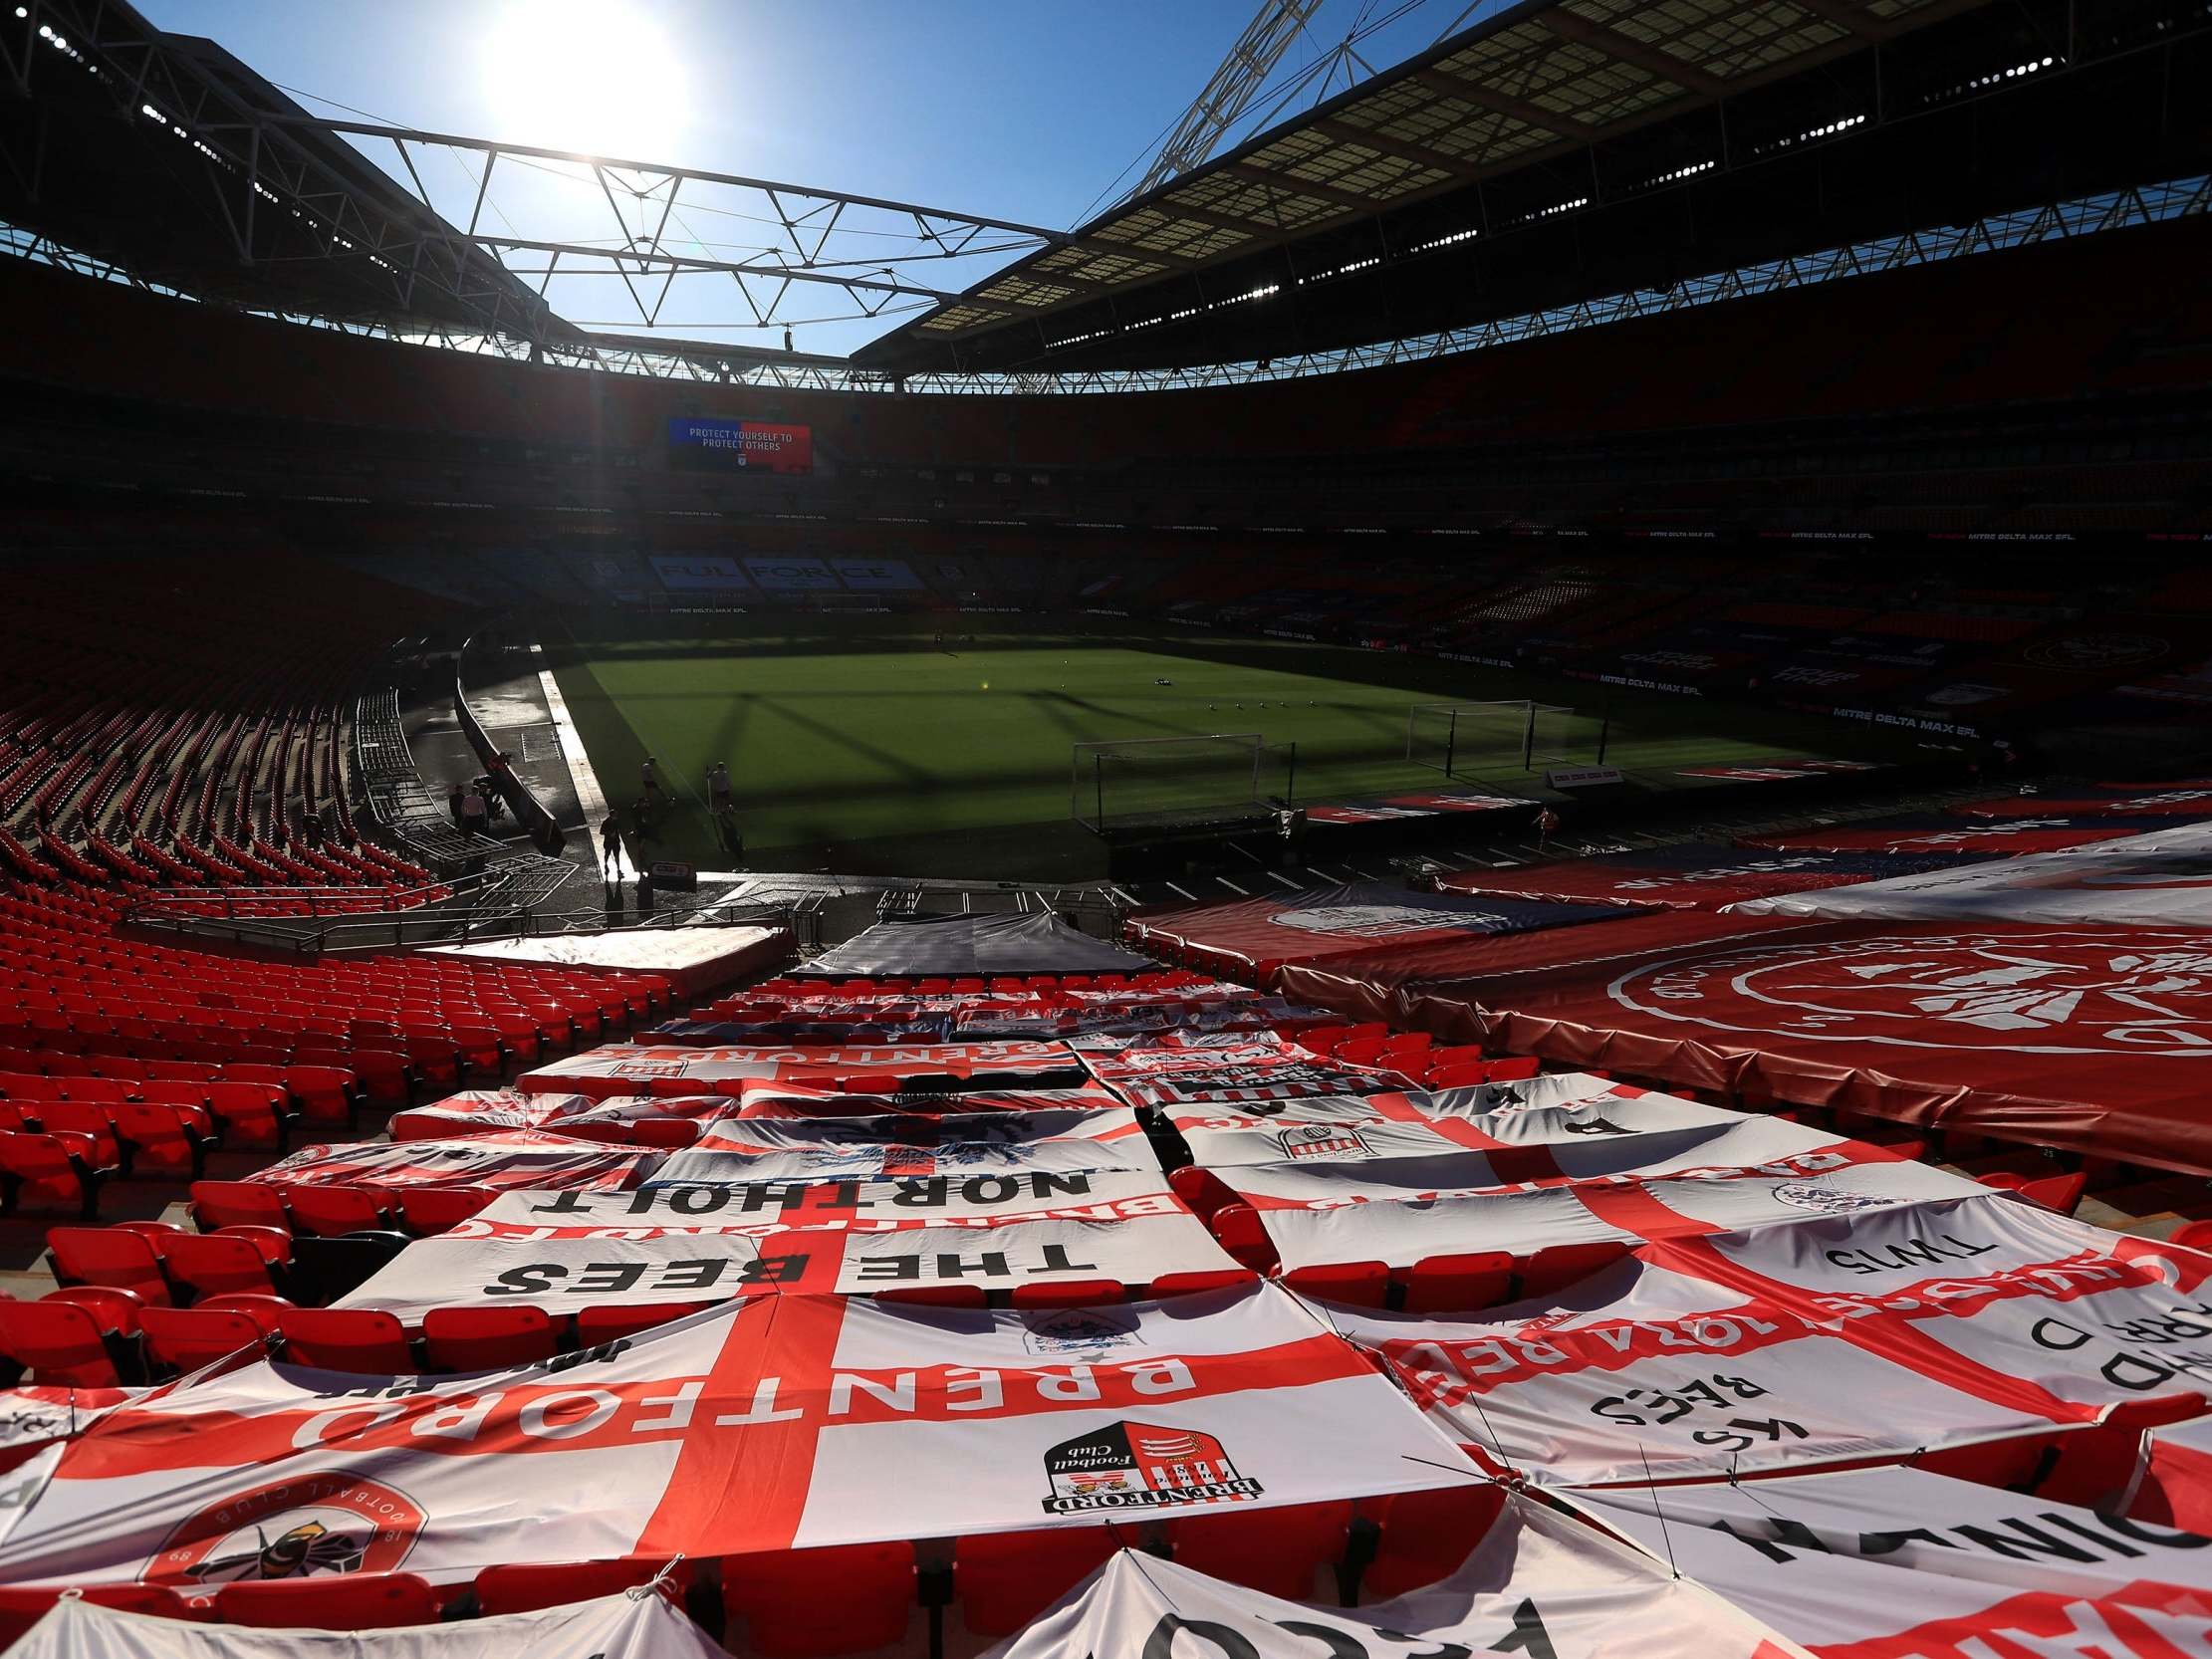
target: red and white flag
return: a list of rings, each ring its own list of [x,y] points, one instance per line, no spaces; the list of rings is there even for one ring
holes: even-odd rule
[[[1252,1659],[1403,1659],[1406,1655],[1515,1654],[1552,1659],[1792,1659],[1799,1651],[1738,1609],[1656,1566],[1641,1552],[1526,1499],[1512,1498],[1457,1570],[1435,1585],[1354,1609],[1317,1608],[1209,1577],[1185,1566],[1125,1550],[987,1659],[1089,1659],[1201,1651]]]
[[[466,1305],[536,1305],[558,1315],[586,1305],[703,1303],[757,1295],[860,1295],[919,1288],[969,1287],[988,1294],[1019,1287],[1109,1280],[1138,1291],[1165,1275],[1196,1271],[1234,1272],[1236,1267],[1194,1215],[1164,1213],[1112,1220],[1041,1219],[987,1229],[939,1225],[870,1234],[833,1227],[765,1232],[661,1232],[642,1238],[464,1238],[445,1234],[416,1242],[335,1305],[385,1309],[412,1323],[430,1308]]]
[[[222,1624],[210,1625],[112,1610],[78,1598],[64,1598],[9,1651],[11,1659],[726,1659],[726,1652],[663,1594],[614,1595],[526,1612],[440,1624],[344,1633]]]
[[[573,1093],[527,1093],[512,1089],[462,1091],[427,1105],[394,1113],[387,1126],[392,1139],[400,1141],[449,1138],[506,1129],[535,1129],[576,1138],[615,1138],[629,1125],[649,1119],[677,1118],[701,1122],[732,1112],[736,1103],[720,1095],[662,1096],[639,1094],[602,1097]]]
[[[739,1086],[739,1116],[800,1118],[869,1115],[931,1116],[1004,1110],[1023,1111],[1077,1110],[1125,1112],[1127,1104],[1104,1084],[1090,1079],[1078,1085],[1049,1088],[918,1090],[905,1093],[852,1092],[825,1082],[748,1080]]]
[[[1985,1193],[1987,1189],[1872,1145],[1774,1118],[1735,1112],[1661,1095],[1630,1092],[1557,1106],[1521,1107],[1475,1115],[1421,1116],[1419,1093],[1374,1096],[1375,1118],[1297,1121],[1291,1111],[1230,1128],[1183,1112],[1174,1118],[1197,1159],[1253,1206],[1286,1268],[1372,1260],[1403,1268],[1425,1256],[1499,1251],[1522,1256],[1553,1245],[1653,1240],[1798,1221],[1814,1215]]]
[[[571,1191],[503,1194],[482,1212],[448,1231],[452,1238],[644,1238],[662,1233],[733,1232],[759,1236],[789,1228],[836,1229],[864,1234],[947,1226],[988,1229],[1043,1220],[1106,1221],[1190,1213],[1155,1171],[999,1174],[704,1186],[662,1186],[619,1192]]]
[[[847,1077],[880,1074],[904,1079],[941,1078],[970,1081],[981,1087],[1078,1085],[1085,1079],[1074,1052],[1056,1041],[959,1045],[925,1044],[823,1048],[780,1046],[674,1049],[612,1045],[574,1055],[524,1073],[514,1085],[524,1092],[575,1092],[606,1096],[640,1092],[656,1094],[737,1093],[746,1079],[831,1081]]]
[[[448,1140],[308,1145],[246,1178],[253,1181],[299,1185],[465,1186],[505,1189],[623,1189],[635,1184],[664,1154],[605,1146],[536,1129],[499,1130]]]
[[[496,1563],[731,1553],[1222,1513],[1436,1488],[1467,1480],[1461,1456],[1370,1363],[1282,1291],[1261,1286],[1155,1303],[1026,1313],[889,1306],[865,1298],[767,1297],[738,1301],[590,1351],[495,1374],[362,1378],[262,1362],[114,1411],[67,1447],[0,1546],[0,1580],[18,1584],[147,1582],[191,1586],[277,1575],[404,1569],[449,1582]]]
[[[1639,1542],[1655,1564],[1663,1563],[1825,1659],[2207,1659],[2212,1647],[2212,1538],[1899,1467],[1744,1483],[1720,1483],[1576,1494],[1569,1499],[1597,1522]]]
[[[2001,1195],[1812,1217],[1793,1226],[1654,1244],[1559,1295],[1452,1320],[1332,1308],[1338,1328],[1386,1357],[1439,1424],[1545,1484],[1578,1485],[1677,1479],[1884,1457],[2095,1421],[2127,1400],[2200,1393],[2212,1322],[2202,1284],[2212,1258],[2106,1233]]]
[[[1014,1110],[921,1117],[889,1114],[814,1119],[731,1118],[711,1126],[696,1145],[674,1154],[654,1174],[664,1184],[836,1179],[1032,1170],[1158,1170],[1158,1156],[1126,1107],[1107,1112]]]
[[[1764,1165],[1696,1171],[1646,1178],[1627,1174],[1537,1186],[1442,1189],[1424,1193],[1376,1188],[1359,1197],[1357,1171],[1285,1170],[1280,1166],[1226,1170],[1223,1177],[1260,1211],[1260,1221],[1287,1269],[1350,1262],[1378,1261],[1405,1268],[1427,1256],[1498,1252],[1520,1257],[1557,1245],[1615,1243],[1629,1245],[1729,1231],[1792,1226],[1825,1214],[1859,1214],[1934,1200],[1989,1196],[1989,1189],[1921,1163],[1876,1156],[1863,1143],[1839,1142],[1820,1151],[1777,1158]]]

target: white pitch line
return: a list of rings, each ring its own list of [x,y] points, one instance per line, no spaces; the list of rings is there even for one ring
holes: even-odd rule
[[[571,776],[573,787],[583,813],[587,833],[595,835],[608,811],[608,804],[581,740],[576,730],[553,673],[542,669],[539,676],[553,726]]]

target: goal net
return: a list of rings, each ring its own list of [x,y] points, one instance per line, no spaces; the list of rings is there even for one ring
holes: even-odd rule
[[[1272,810],[1271,796],[1281,793],[1282,760],[1259,733],[1076,743],[1073,747],[1072,817],[1094,832],[1111,829],[1258,817]]]
[[[1569,760],[1575,731],[1575,710],[1525,699],[1471,703],[1414,705],[1409,711],[1406,760],[1453,778],[1474,777],[1506,771],[1528,771]]]

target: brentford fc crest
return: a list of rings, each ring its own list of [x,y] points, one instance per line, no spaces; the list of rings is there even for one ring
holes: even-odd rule
[[[1911,1048],[2050,1054],[2142,1054],[2212,1058],[2212,934],[2147,929],[2089,932],[2055,928],[2027,937],[1968,932],[1743,948],[1652,963],[1622,976],[1607,989],[1614,1002],[1651,1017],[1721,1030],[1827,1042],[1880,1043]]]
[[[420,1506],[390,1486],[333,1471],[260,1486],[204,1508],[181,1523],[140,1574],[144,1582],[181,1585],[298,1578],[336,1573],[388,1571],[397,1568],[409,1553],[426,1521]]]
[[[1341,1124],[1309,1123],[1286,1125],[1275,1131],[1275,1137],[1286,1159],[1332,1161],[1372,1158],[1375,1154],[1365,1138],[1356,1131]]]
[[[653,1077],[679,1077],[685,1074],[687,1063],[681,1059],[668,1060],[622,1059],[610,1067],[611,1074],[622,1076]]]
[[[1064,1515],[1118,1510],[1155,1510],[1199,1503],[1248,1500],[1262,1494],[1260,1483],[1240,1476],[1218,1439],[1193,1430],[1121,1421],[1050,1449],[1045,1460],[1052,1493],[1042,1503],[1047,1514]]]

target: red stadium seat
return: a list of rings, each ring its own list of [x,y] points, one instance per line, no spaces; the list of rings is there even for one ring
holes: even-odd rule
[[[282,1297],[263,1293],[229,1293],[194,1304],[193,1310],[235,1311],[244,1313],[256,1323],[266,1336],[278,1333],[283,1314],[293,1309],[294,1304]]]
[[[177,1285],[190,1291],[195,1301],[237,1293],[281,1293],[284,1274],[290,1262],[290,1236],[275,1229],[251,1225],[229,1227],[210,1234],[182,1234],[163,1245],[165,1267]]]
[[[295,1233],[334,1238],[353,1233],[383,1230],[392,1223],[391,1211],[379,1192],[360,1186],[290,1184],[278,1187]]]
[[[59,1135],[80,1137],[92,1147],[87,1161],[99,1169],[118,1169],[123,1163],[123,1143],[119,1140],[109,1105],[78,1101],[73,1099],[43,1103],[39,1109],[39,1122],[44,1131]]]
[[[294,1627],[344,1631],[369,1630],[435,1623],[440,1617],[439,1601],[428,1583],[416,1574],[397,1572],[354,1574],[320,1573],[297,1578],[227,1583],[213,1592],[214,1616],[223,1623],[262,1627]]]
[[[412,1372],[416,1365],[404,1330],[395,1315],[375,1309],[297,1308],[286,1311],[279,1321],[287,1361],[324,1370],[385,1376]]]
[[[1222,1207],[1211,1217],[1209,1224],[1224,1251],[1238,1262],[1259,1272],[1265,1272],[1276,1264],[1277,1252],[1264,1230],[1257,1212],[1249,1204],[1240,1202]]]
[[[303,1121],[320,1126],[352,1127],[357,1120],[364,1093],[350,1070],[334,1066],[292,1064],[282,1067],[282,1082],[300,1106]]]
[[[1258,1276],[1249,1269],[1204,1270],[1165,1274],[1152,1281],[1147,1292],[1149,1298],[1156,1300],[1249,1286],[1257,1282]]]
[[[1546,1247],[1526,1260],[1520,1269],[1518,1298],[1527,1299],[1556,1295],[1609,1266],[1627,1253],[1626,1245],[1612,1243],[1593,1243]]]
[[[1343,1558],[1352,1512],[1349,1500],[1181,1518],[1168,1524],[1176,1563],[1207,1574],[1290,1600],[1310,1600],[1317,1571]]]
[[[278,1187],[253,1181],[194,1181],[190,1189],[190,1206],[196,1222],[205,1232],[238,1225],[268,1226],[290,1234],[293,1226]]]
[[[782,1551],[727,1557],[723,1563],[724,1602],[730,1616],[744,1621],[748,1639],[743,1648],[773,1659],[822,1659],[886,1646],[903,1638],[915,1598],[914,1554],[910,1542],[888,1542]]]
[[[193,1307],[181,1308],[155,1306],[144,1309],[139,1316],[148,1354],[157,1365],[185,1374],[242,1349],[262,1347],[266,1331],[249,1313],[233,1309]]]
[[[192,1607],[184,1594],[161,1585],[127,1583],[86,1586],[68,1591],[97,1606],[151,1617],[197,1620],[207,1617],[206,1609]],[[0,1587],[0,1651],[10,1647],[51,1609],[64,1592],[63,1587]]]
[[[956,1592],[967,1629],[978,1636],[1003,1636],[1024,1628],[1083,1578],[1108,1560],[1119,1544],[1116,1530],[1108,1525],[986,1535],[961,1539],[955,1544],[954,1567]]]
[[[698,1311],[712,1303],[670,1303],[661,1304],[606,1304],[580,1308],[575,1316],[578,1346],[587,1348],[642,1332]]]
[[[225,1146],[282,1149],[289,1131],[290,1113],[287,1091],[282,1085],[217,1080],[206,1085],[207,1105],[220,1125]]]
[[[37,1302],[0,1301],[0,1351],[27,1369],[37,1383],[112,1387],[125,1379],[118,1361],[139,1329],[138,1306],[129,1293],[112,1289],[59,1291]]]
[[[174,1179],[197,1180],[203,1171],[206,1153],[217,1139],[201,1110],[148,1102],[126,1102],[112,1109],[116,1134],[128,1150],[131,1174],[140,1178],[159,1176]]]
[[[0,1132],[0,1214],[12,1214],[26,1208],[72,1211],[88,1221],[97,1215],[100,1189],[107,1170],[97,1163],[93,1143],[79,1138],[50,1133]]]
[[[369,1100],[394,1106],[406,1104],[411,1098],[417,1071],[406,1054],[383,1049],[357,1047],[350,1052],[350,1060]]]
[[[1223,1207],[1239,1201],[1237,1194],[1212,1172],[1191,1166],[1185,1166],[1174,1171],[1168,1176],[1170,1188],[1186,1207],[1203,1220],[1208,1220]]]
[[[114,1287],[133,1292],[148,1305],[167,1306],[172,1299],[157,1243],[142,1232],[116,1227],[56,1227],[46,1235],[58,1283]]]
[[[1479,1309],[1503,1304],[1511,1297],[1515,1273],[1515,1258],[1505,1252],[1430,1256],[1416,1262],[1407,1275],[1403,1301],[1405,1311],[1436,1312]]]
[[[1281,1279],[1286,1288],[1304,1295],[1350,1306],[1380,1308],[1387,1305],[1390,1287],[1390,1269],[1380,1261],[1360,1262],[1310,1266],[1286,1272]]]
[[[2017,1189],[2020,1198],[2062,1215],[2072,1216],[2086,1193],[2089,1178],[2086,1173],[2077,1172],[2043,1177],[2029,1182]]]
[[[1014,1287],[1009,1298],[1010,1304],[1018,1309],[1066,1308],[1119,1304],[1127,1299],[1127,1289],[1119,1280],[1088,1279],[1055,1283],[1047,1282],[1022,1284]]]
[[[1360,1577],[1361,1602],[1387,1599],[1438,1581],[1455,1571],[1499,1516],[1508,1490],[1500,1483],[1472,1481],[1461,1486],[1395,1495],[1361,1505],[1379,1525],[1374,1551]]]
[[[438,1307],[426,1310],[421,1321],[425,1352],[431,1368],[466,1372],[505,1369],[552,1357],[558,1347],[558,1331],[552,1318],[538,1306],[500,1305],[489,1307],[464,1306]]]
[[[397,1200],[401,1223],[407,1231],[418,1236],[428,1236],[448,1231],[474,1216],[491,1203],[497,1195],[492,1189],[471,1187],[451,1188],[402,1187],[389,1194]]]
[[[989,1298],[981,1286],[965,1284],[947,1284],[886,1289],[872,1292],[872,1299],[878,1302],[902,1304],[965,1307],[985,1307]]]
[[[473,1583],[480,1614],[489,1617],[524,1612],[614,1594],[652,1582],[670,1567],[666,1559],[629,1556],[554,1564],[504,1564],[479,1570]],[[670,1576],[671,1584],[680,1590],[689,1580],[688,1563],[679,1561]]]

